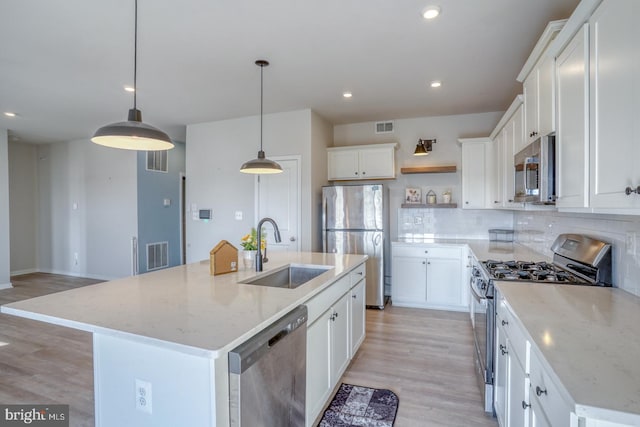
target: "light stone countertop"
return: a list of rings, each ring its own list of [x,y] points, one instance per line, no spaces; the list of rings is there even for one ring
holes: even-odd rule
[[[568,392],[575,403],[577,416],[593,417],[631,425],[640,425],[640,298],[617,288],[495,281],[496,286],[546,360],[548,366]]]
[[[247,270],[216,276],[210,276],[208,260],[48,295],[5,305],[0,310],[5,313],[100,334],[119,336],[195,355],[214,358],[232,349],[299,305],[308,300],[367,259],[367,255],[340,255],[320,253],[273,252],[269,254],[269,262],[264,265],[264,273],[288,264],[331,265],[331,269],[296,289],[287,289],[237,283],[256,276],[256,271]]]
[[[491,241],[483,239],[459,239],[437,238],[400,238],[392,244],[395,245],[422,245],[426,244],[449,245],[468,245],[478,260],[482,261],[489,260],[499,260],[506,261],[510,260],[533,261],[551,261],[548,257],[532,250],[521,244],[514,242]]]

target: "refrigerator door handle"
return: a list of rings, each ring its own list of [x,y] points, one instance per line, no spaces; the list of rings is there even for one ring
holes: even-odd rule
[[[374,246],[379,246],[381,243],[382,238],[382,234],[378,233],[377,232],[374,236],[373,242]]]

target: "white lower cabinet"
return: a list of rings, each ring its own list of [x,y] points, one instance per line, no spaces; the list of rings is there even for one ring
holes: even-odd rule
[[[331,383],[335,384],[344,372],[350,360],[350,355],[351,351],[349,338],[350,328],[349,316],[350,293],[343,296],[332,308],[332,315],[326,318],[330,320],[330,341],[329,346],[331,350],[331,358],[330,369]]]
[[[306,401],[306,425],[310,426],[322,408],[332,389],[331,383],[330,362],[331,358],[330,315],[330,309],[311,325],[307,328],[307,346]]]
[[[571,421],[571,407],[560,386],[554,382],[543,363],[543,359],[536,349],[532,349],[531,354],[530,384],[531,405],[536,408],[536,413],[537,425],[564,426],[569,426]]]
[[[466,259],[464,247],[394,243],[392,250],[392,303],[397,306],[427,308],[464,311],[468,310],[468,296],[466,278]]]
[[[343,278],[307,302],[309,314],[309,322],[307,329],[306,408],[306,426],[312,426],[314,422],[329,399],[334,388],[345,371],[350,361],[365,338],[365,285],[366,281],[364,263],[354,269],[348,276]]]
[[[506,300],[496,291],[495,295],[496,313],[494,400],[494,405],[499,425],[503,427],[540,426],[538,427],[573,426],[572,420],[576,417],[568,400],[568,395],[562,386],[554,382],[543,362],[543,358],[538,349],[532,344],[527,332],[517,321]]]
[[[354,356],[357,350],[364,340],[365,334],[365,288],[366,280],[363,279],[359,281],[357,285],[352,288],[351,293],[351,312],[350,316],[351,322],[351,331],[350,338],[351,346],[350,357]]]
[[[497,311],[496,318],[496,333],[494,385],[494,406],[499,425],[503,427],[509,426],[514,427],[526,426],[529,415],[529,379],[525,368],[528,349],[526,342],[522,342],[512,318],[500,298],[496,298]]]

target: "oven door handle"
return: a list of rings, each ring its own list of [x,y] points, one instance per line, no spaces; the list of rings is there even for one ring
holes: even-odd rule
[[[476,301],[480,304],[485,307],[487,306],[487,298],[480,295],[478,293],[472,283],[470,287],[471,289],[472,295]]]

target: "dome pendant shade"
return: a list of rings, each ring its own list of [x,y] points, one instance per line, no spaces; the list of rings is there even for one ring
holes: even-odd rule
[[[137,109],[137,66],[138,0],[134,0],[134,59],[133,63],[134,67],[133,80],[133,108],[129,110],[128,121],[113,123],[102,127],[97,130],[90,140],[96,144],[119,149],[146,151],[151,151],[168,150],[175,147],[168,135],[160,130],[150,125],[143,123],[141,111]]]
[[[281,173],[282,169],[280,165],[272,160],[266,159],[264,151],[260,150],[257,158],[246,162],[241,166],[240,171],[244,173],[261,174],[270,174]]]
[[[146,151],[170,150],[174,145],[168,135],[153,126],[143,123],[141,119],[141,111],[137,109],[129,109],[128,121],[113,123],[102,127],[97,130],[91,139],[91,141],[97,144],[113,148]]]
[[[262,148],[263,148],[263,73],[264,67],[269,65],[269,62],[265,60],[258,60],[254,63],[261,68],[261,82],[260,87],[261,91],[260,96],[260,148],[257,158],[246,162],[240,167],[240,172],[251,174],[275,174],[283,172],[282,167],[274,161],[265,158],[265,154]]]

